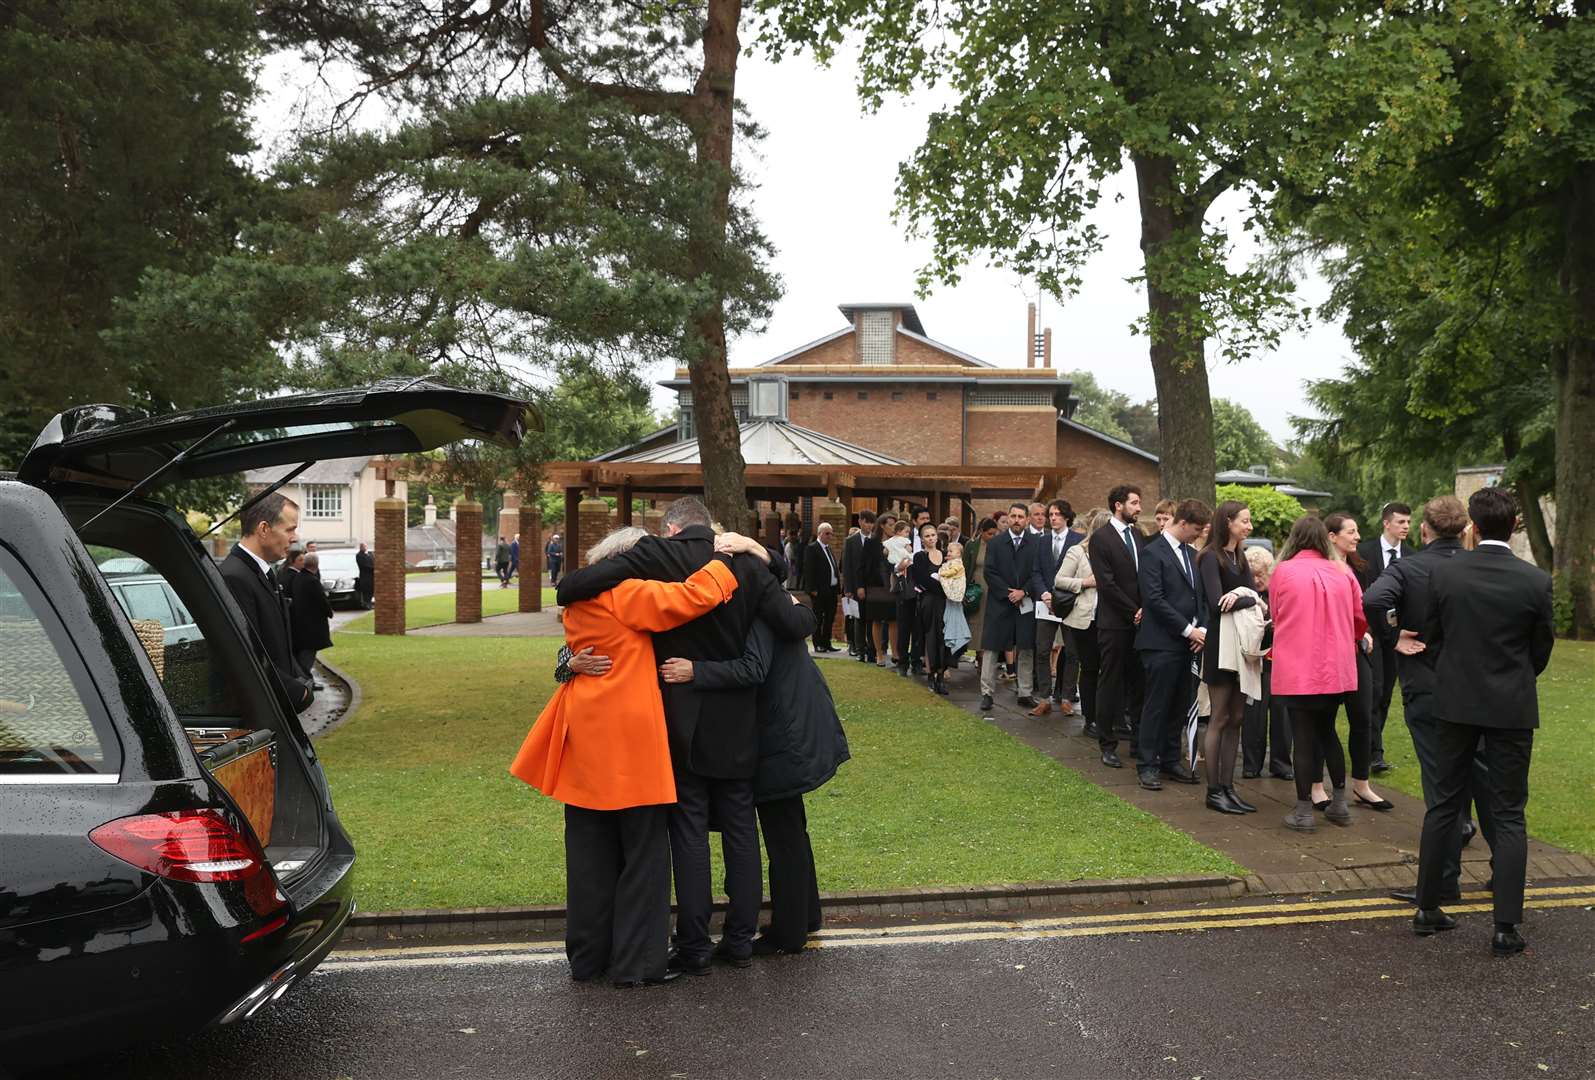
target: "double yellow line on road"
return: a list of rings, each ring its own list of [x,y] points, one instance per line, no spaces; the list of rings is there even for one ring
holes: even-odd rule
[[[1414,907],[1383,897],[1364,897],[1333,900],[1280,902],[1013,920],[986,920],[824,929],[811,936],[810,949],[942,944],[1002,940],[1030,940],[1297,925],[1411,917]],[[548,963],[564,959],[563,943],[540,941],[468,945],[419,945],[410,947],[338,950],[320,968],[329,972],[406,968]],[[1595,884],[1527,888],[1525,906],[1531,910],[1595,906]],[[1488,892],[1465,893],[1461,902],[1444,906],[1449,913],[1489,912],[1493,907]]]

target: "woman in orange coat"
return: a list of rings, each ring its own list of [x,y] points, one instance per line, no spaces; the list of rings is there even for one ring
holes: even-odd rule
[[[612,668],[604,678],[563,682],[534,725],[511,766],[510,773],[566,805],[567,953],[573,978],[586,981],[608,972],[618,987],[669,982],[665,964],[669,930],[670,869],[665,813],[676,796],[651,634],[690,622],[728,600],[738,585],[729,563],[719,556],[682,583],[631,579],[591,600],[572,605],[563,613],[567,644],[576,651],[588,647],[611,658]],[[589,564],[622,552],[647,533],[627,527],[609,535],[589,552]],[[716,542],[721,551],[751,550],[757,544],[729,533]]]

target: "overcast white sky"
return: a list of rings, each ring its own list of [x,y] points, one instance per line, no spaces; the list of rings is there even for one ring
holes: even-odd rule
[[[738,72],[738,97],[767,134],[756,158],[743,157],[760,187],[754,197],[756,210],[777,251],[775,266],[786,288],[765,332],[731,342],[731,363],[750,366],[842,327],[839,303],[912,300],[930,336],[997,365],[1018,367],[1024,364],[1026,304],[1036,293],[1013,273],[971,264],[958,287],[939,287],[923,300],[913,297],[916,272],[928,259],[929,241],[911,241],[892,217],[896,168],[919,143],[931,108],[928,99],[891,101],[877,114],[865,115],[856,97],[851,66],[844,58],[827,70],[801,56],[776,64],[757,56],[744,56]],[[1054,367],[1091,370],[1102,384],[1139,400],[1155,396],[1145,340],[1128,329],[1145,308],[1144,294],[1125,280],[1140,271],[1139,228],[1132,180],[1125,174],[1118,185],[1122,200],[1103,200],[1098,222],[1107,237],[1103,252],[1086,268],[1084,290],[1070,299],[1040,298],[1042,325],[1052,327]],[[1243,402],[1278,441],[1291,437],[1289,416],[1306,411],[1302,380],[1337,375],[1351,353],[1337,327],[1319,324],[1286,339],[1276,353],[1238,366],[1209,362],[1212,393]],[[265,157],[290,127],[308,69],[291,56],[270,58],[260,80],[266,92],[254,111]],[[1322,299],[1323,284],[1308,280],[1301,293],[1311,303]],[[674,394],[655,390],[659,409],[673,407]]]

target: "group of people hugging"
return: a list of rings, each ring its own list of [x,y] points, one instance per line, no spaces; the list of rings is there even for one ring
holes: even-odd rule
[[[707,975],[714,961],[747,968],[754,954],[798,953],[821,921],[817,879],[802,796],[829,781],[850,753],[829,689],[806,649],[816,615],[782,587],[788,571],[781,556],[745,536],[716,532],[702,500],[686,496],[667,506],[660,538],[636,528],[621,528],[590,549],[587,566],[565,575],[558,588],[566,639],[555,673],[560,684],[513,760],[511,773],[564,805],[567,878],[567,955],[574,980],[608,979],[625,988],[668,984],[684,974]],[[710,828],[721,831],[728,905],[719,944],[711,937]],[[764,892],[759,831],[769,860],[771,919],[766,927],[757,925]],[[678,904],[674,933],[669,925],[672,875]]]

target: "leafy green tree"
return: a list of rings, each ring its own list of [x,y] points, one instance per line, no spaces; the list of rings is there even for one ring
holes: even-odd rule
[[[1212,403],[1216,464],[1219,471],[1250,468],[1255,465],[1274,466],[1278,459],[1278,451],[1270,435],[1244,406],[1225,398],[1215,398]]]
[[[1072,418],[1076,421],[1103,433],[1128,442],[1132,436],[1119,422],[1117,414],[1130,406],[1130,398],[1121,392],[1108,390],[1102,386],[1091,372],[1081,369],[1060,374],[1071,381],[1073,394],[1080,399]]]
[[[132,341],[110,333],[121,321],[120,306],[134,300],[153,275],[191,271],[232,247],[239,230],[251,220],[258,189],[246,162],[253,149],[246,113],[256,93],[251,70],[261,52],[255,12],[250,0],[130,0],[118,3],[69,3],[58,0],[12,0],[0,6],[0,272],[0,468],[14,467],[48,418],[65,406],[113,401],[159,412],[248,398],[279,384],[282,366],[270,353],[188,352],[178,340]]]
[[[1215,504],[1233,500],[1243,503],[1250,509],[1253,523],[1253,535],[1267,538],[1273,542],[1277,550],[1288,535],[1292,524],[1306,512],[1297,499],[1268,486],[1225,484],[1215,488]]]
[[[1150,400],[1123,407],[1115,412],[1115,419],[1128,432],[1132,442],[1146,452],[1161,456],[1162,440],[1156,401]]]
[[[996,4],[975,0],[760,0],[772,23],[763,40],[774,55],[805,47],[825,60],[851,31],[862,34],[860,96],[873,108],[887,95],[933,92],[953,99],[932,115],[924,140],[899,172],[899,208],[912,226],[929,234],[935,249],[921,282],[956,280],[965,261],[978,256],[1037,279],[1044,289],[1062,295],[1078,286],[1082,265],[1102,244],[1091,217],[1109,178],[1129,167],[1137,180],[1148,311],[1137,327],[1147,334],[1159,405],[1161,485],[1166,495],[1212,498],[1215,459],[1205,352],[1210,341],[1227,360],[1270,349],[1294,314],[1289,280],[1258,268],[1233,269],[1227,236],[1207,220],[1216,200],[1229,191],[1248,193],[1255,210],[1294,137],[1299,106],[1284,84],[1292,69],[1277,53],[1317,46],[1306,39],[1281,37],[1279,4],[1109,4],[1094,0],[1065,0],[1049,4]]]

